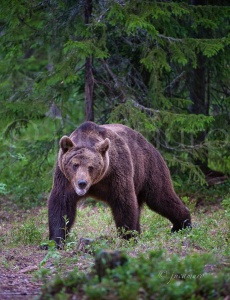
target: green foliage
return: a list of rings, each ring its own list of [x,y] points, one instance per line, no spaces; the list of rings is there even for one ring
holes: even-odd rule
[[[8,193],[14,195],[14,199],[21,205],[25,207],[29,207],[32,205],[40,203],[44,199],[45,195],[49,190],[52,183],[52,170],[54,163],[54,156],[52,152],[55,144],[54,142],[48,142],[43,140],[44,136],[39,141],[38,133],[31,127],[26,129],[27,135],[20,133],[15,133],[16,129],[10,131],[11,137],[10,141],[5,140],[1,148],[6,150],[1,152],[1,167],[2,179],[8,188]],[[27,132],[31,130],[31,137]],[[25,131],[21,129],[19,131]]]
[[[7,185],[3,183],[0,183],[0,194],[5,195],[8,193],[7,189]]]
[[[135,107],[135,103],[131,101],[123,104],[114,109],[111,115],[111,122],[115,122],[120,121],[130,127],[138,130],[146,136],[150,142],[158,148],[164,156],[167,162],[170,167],[180,169],[182,173],[188,173],[188,181],[198,181],[204,184],[205,182],[203,173],[200,170],[194,163],[195,159],[202,157],[202,150],[206,149],[208,145],[195,145],[194,142],[195,136],[197,135],[209,126],[213,119],[212,117],[207,117],[203,115],[191,115],[183,113],[179,114],[166,111],[157,111],[149,109],[146,113]]]
[[[227,198],[226,198],[222,201],[222,205],[225,210],[227,216],[230,217],[230,197]]]
[[[201,162],[207,166],[229,174],[229,137],[228,133],[230,104],[229,99],[229,22],[230,6],[219,2],[214,5],[190,5],[185,1],[92,1],[92,14],[87,25],[85,18],[86,3],[73,1],[37,1],[11,2],[2,0],[0,12],[0,80],[1,96],[0,127],[3,134],[1,138],[1,158],[0,169],[4,173],[1,182],[7,186],[7,190],[25,203],[39,202],[51,185],[51,175],[57,149],[58,141],[61,135],[69,133],[84,120],[84,99],[85,59],[91,56],[94,86],[95,120],[99,123],[106,123],[110,120],[124,123],[140,131],[161,150],[179,183],[185,177],[204,184],[204,174],[200,167]],[[194,88],[192,82],[201,67],[206,69],[203,81],[205,96],[198,105],[191,96]],[[14,158],[20,155],[26,159]],[[194,114],[194,105],[198,112]]]
[[[80,273],[77,269],[69,273],[66,277],[62,279],[58,276],[51,284],[47,284],[43,289],[43,293],[40,299],[50,299],[51,294],[56,300],[62,294],[66,295],[74,294],[78,297],[81,294],[82,286],[88,299],[106,299],[110,298],[119,299],[140,299],[140,296],[147,300],[151,295],[156,299],[195,299],[193,295],[200,299],[219,299],[229,294],[229,289],[225,283],[229,280],[229,270],[222,270],[216,274],[205,272],[205,266],[214,262],[206,255],[198,255],[188,256],[182,260],[177,256],[173,256],[170,260],[166,259],[165,254],[161,251],[152,251],[134,258],[130,258],[128,263],[113,270],[109,270],[106,276],[99,282],[97,276],[91,277],[87,277],[84,273]]]
[[[48,247],[49,245],[48,252],[44,258],[40,263],[40,267],[43,267],[50,258],[55,259],[53,260],[59,261],[61,259],[61,255],[60,254],[55,247],[56,246],[54,241],[48,241]]]
[[[194,206],[194,201],[200,200],[203,196],[199,190],[198,199],[182,197],[191,210],[193,225],[193,230],[183,230],[174,234],[170,234],[170,223],[166,219],[144,207],[140,219],[142,234],[134,240],[128,241],[119,238],[116,232],[112,214],[108,208],[102,204],[88,205],[84,201],[78,205],[78,211],[76,223],[70,234],[65,248],[59,252],[54,246],[54,241],[49,241],[49,251],[41,251],[38,246],[47,239],[47,209],[19,210],[15,216],[15,208],[9,200],[3,202],[1,213],[0,249],[3,250],[0,260],[2,273],[6,269],[15,276],[15,270],[23,268],[25,262],[39,268],[34,273],[36,283],[43,284],[40,299],[69,299],[73,298],[88,299],[148,299],[154,296],[157,299],[223,299],[229,295],[229,246],[230,237],[228,209],[229,205],[229,194],[224,194],[224,189],[218,194],[214,188],[204,192],[208,199],[202,206],[198,205]],[[113,270],[108,269],[100,279],[94,268],[94,254],[103,249],[117,250],[129,257],[127,263]],[[81,237],[95,239],[88,249],[79,249],[79,241]],[[224,197],[224,209],[218,206],[220,197]],[[23,273],[25,277],[31,278],[31,274]]]
[[[11,237],[13,242],[16,244],[30,245],[32,244],[37,245],[37,243],[42,241],[43,237],[43,232],[44,228],[41,228],[37,226],[38,224],[38,220],[37,222],[36,218],[32,218],[28,220],[28,221],[16,228],[12,231],[12,235]]]

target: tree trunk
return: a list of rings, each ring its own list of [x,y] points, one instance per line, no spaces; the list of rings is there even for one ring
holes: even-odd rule
[[[209,109],[208,104],[206,101],[206,69],[205,65],[206,61],[206,57],[201,53],[197,53],[197,68],[192,70],[191,72],[190,89],[190,97],[193,103],[191,108],[191,112],[195,114],[201,114],[208,115]],[[207,37],[207,32],[204,27],[199,32],[194,35],[195,38],[202,38]],[[193,0],[189,1],[191,5],[205,5],[207,4],[207,0]]]
[[[205,57],[201,54],[197,54],[197,68],[192,70],[191,72],[190,89],[190,97],[193,103],[192,102],[191,112],[195,114],[201,114],[208,115],[208,106],[206,102],[206,74],[205,61]]]
[[[206,90],[207,86],[206,77],[206,67],[205,65],[206,61],[206,57],[201,53],[197,53],[197,68],[191,71],[190,88],[190,99],[192,100],[191,111],[194,114],[198,114],[209,115],[209,104],[206,100]],[[208,169],[208,152],[207,150],[202,160],[198,158],[195,163],[199,166],[203,173],[207,173]],[[205,141],[206,131],[200,133],[198,137],[194,140],[195,144],[200,144]],[[189,4],[194,5],[207,5],[207,0],[191,0]],[[194,37],[198,38],[202,38],[209,33],[205,32],[205,28],[202,28]]]
[[[86,58],[85,67],[85,120],[88,121],[94,121],[94,102],[93,98],[94,84],[94,79],[92,69],[92,58],[90,57],[91,58]]]
[[[92,55],[91,57],[87,57],[85,63],[85,120],[88,121],[94,121],[94,102],[93,98],[94,86],[94,80],[92,68]],[[85,25],[89,24],[92,12],[92,0],[86,0],[85,9]]]

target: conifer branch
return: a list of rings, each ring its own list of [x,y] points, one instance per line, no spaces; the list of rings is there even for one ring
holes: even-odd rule
[[[166,39],[170,42],[182,42],[183,40],[184,39],[176,38],[175,38],[167,36],[160,34],[158,34],[158,37],[165,39]]]
[[[113,79],[115,83],[115,87],[117,87],[121,93],[123,97],[122,99],[123,101],[121,102],[125,102],[127,101],[127,97],[120,83],[118,78],[117,77],[109,67],[107,62],[105,61],[103,61],[103,63],[106,69],[110,75]],[[140,104],[136,101],[132,99],[130,100],[129,100],[133,105],[135,107],[141,111],[142,112],[144,112],[151,116],[154,114],[152,113],[157,113],[161,112],[159,110],[155,110],[150,108],[147,108]]]
[[[178,81],[179,81],[185,77],[186,73],[186,71],[183,71],[182,73],[177,76],[177,77],[173,79],[169,85],[165,87],[165,90],[172,89]]]
[[[136,100],[131,99],[130,101],[133,105],[135,107],[141,111],[142,112],[144,112],[151,116],[153,116],[154,113],[160,113],[160,110],[155,110],[151,108],[147,108],[144,106],[135,101]]]
[[[109,67],[107,62],[106,61],[105,59],[103,62],[103,64],[104,66],[107,71],[112,78],[115,83],[115,88],[117,88],[121,94],[122,98],[121,102],[126,102],[126,97],[125,92],[124,92],[122,87],[120,83],[118,78],[117,77]]]
[[[42,10],[46,8],[51,4],[50,1],[51,0],[46,0],[41,2],[33,8],[33,11],[36,12],[40,10]]]

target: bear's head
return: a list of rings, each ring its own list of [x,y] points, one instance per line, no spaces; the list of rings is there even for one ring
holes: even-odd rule
[[[79,197],[85,195],[88,191],[90,187],[100,181],[104,176],[109,166],[109,158],[108,151],[110,144],[110,140],[107,138],[97,143],[92,147],[80,146],[76,145],[69,137],[63,136],[60,141],[60,147],[62,151],[59,154],[59,166],[61,170],[69,181]]]

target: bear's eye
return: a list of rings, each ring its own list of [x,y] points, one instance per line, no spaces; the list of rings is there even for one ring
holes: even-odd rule
[[[92,173],[94,169],[94,167],[90,166],[88,168],[89,173]]]
[[[76,171],[78,169],[79,165],[80,164],[73,164],[73,170]]]

